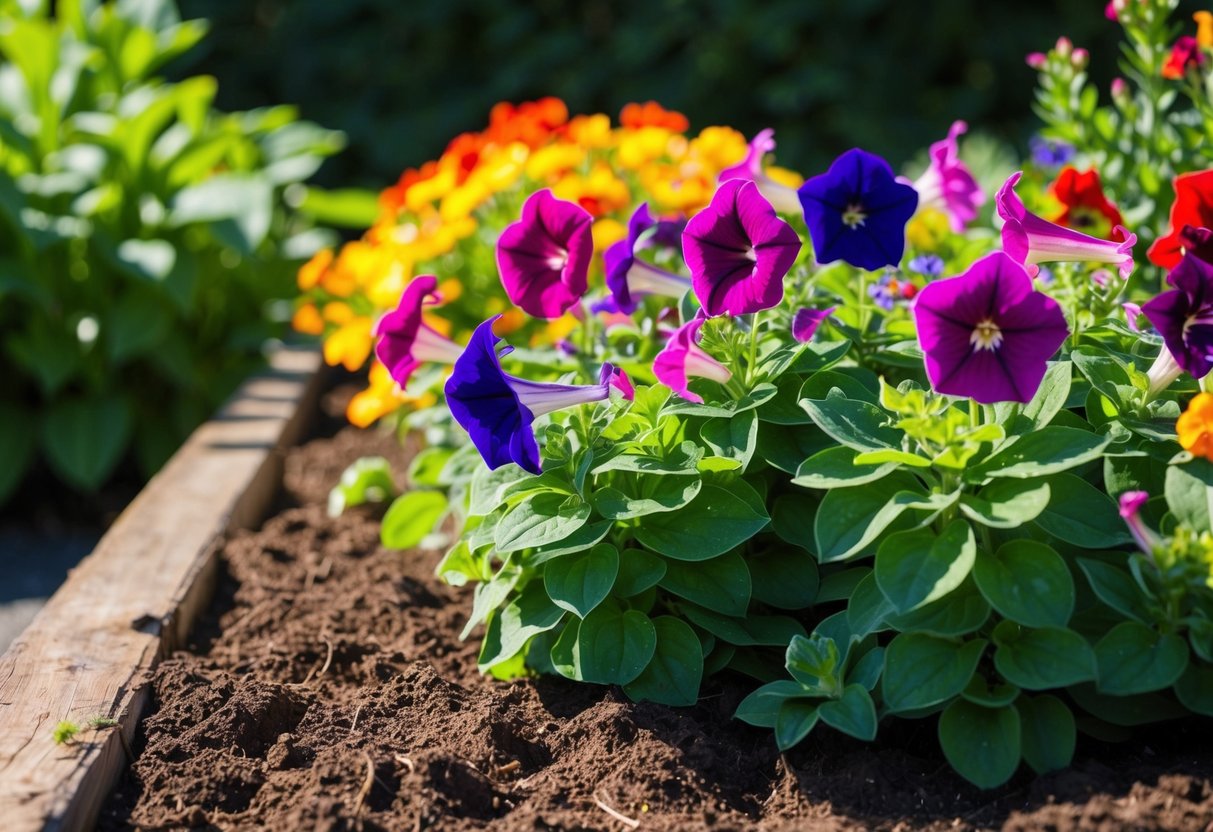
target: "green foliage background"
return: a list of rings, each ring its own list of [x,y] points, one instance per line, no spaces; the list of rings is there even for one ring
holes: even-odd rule
[[[220,104],[231,110],[277,100],[300,105],[303,116],[348,132],[352,146],[320,174],[323,185],[382,187],[406,166],[435,156],[457,132],[480,127],[493,103],[552,94],[565,98],[574,112],[601,111],[616,114],[627,101],[656,99],[689,115],[693,125],[728,124],[746,132],[776,126],[781,163],[807,171],[821,169],[835,154],[857,144],[901,163],[941,136],[955,117],[1022,147],[1037,122],[1030,112],[1035,74],[1023,63],[1026,52],[1047,49],[1063,33],[1091,51],[1102,92],[1114,73],[1120,27],[1104,17],[1102,1],[979,3],[962,0],[854,0],[845,3],[816,0],[618,0],[614,2],[430,0],[249,0],[182,0],[183,12],[215,22],[200,69],[220,78]]]

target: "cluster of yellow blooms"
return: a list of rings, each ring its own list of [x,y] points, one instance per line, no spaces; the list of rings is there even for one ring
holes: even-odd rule
[[[374,323],[379,315],[395,306],[408,282],[421,273],[438,275],[442,314],[426,313],[425,322],[447,336],[470,329],[490,315],[504,313],[498,333],[525,325],[520,311],[511,309],[497,277],[493,251],[498,233],[515,218],[524,195],[548,187],[556,197],[578,203],[594,217],[593,236],[599,276],[602,251],[626,235],[626,220],[634,206],[646,200],[655,215],[691,216],[709,203],[721,171],[740,162],[747,154],[747,138],[729,127],[708,127],[691,137],[687,118],[653,103],[626,105],[617,126],[605,114],[570,116],[563,101],[548,98],[518,105],[503,103],[493,108],[487,129],[455,137],[440,158],[408,171],[381,195],[379,217],[361,239],[346,244],[337,252],[323,250],[301,268],[297,281],[302,294],[292,322],[298,331],[324,336],[324,360],[356,372],[372,357]],[[353,424],[364,427],[407,404],[424,407],[434,400],[428,392],[414,399],[399,389],[381,364],[371,364],[368,388],[353,398],[346,415]],[[534,338],[555,342],[572,328],[572,319],[548,322]],[[795,188],[802,178],[789,171],[768,167],[765,174]]]

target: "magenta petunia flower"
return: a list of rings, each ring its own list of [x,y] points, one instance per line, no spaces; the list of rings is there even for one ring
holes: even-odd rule
[[[627,237],[609,246],[604,255],[605,278],[613,300],[613,311],[630,314],[636,310],[640,296],[652,294],[679,299],[692,287],[688,278],[659,267],[637,256],[636,252],[652,242],[662,243],[669,239],[673,229],[682,230],[682,224],[669,221],[656,221],[650,214],[647,203],[642,203],[634,212],[629,220]],[[651,237],[644,236],[651,228],[653,232]],[[607,308],[599,304],[596,309]]]
[[[1132,250],[1137,238],[1121,226],[1116,226],[1125,236],[1123,243],[1096,238],[1050,222],[1028,211],[1013,189],[1023,173],[1018,171],[1009,177],[997,193],[995,202],[998,214],[1003,219],[1002,242],[1005,252],[1028,269],[1030,275],[1035,275],[1039,262],[1096,262],[1113,264],[1118,267],[1121,277],[1127,279],[1134,266]]]
[[[795,231],[778,216],[753,182],[733,179],[720,185],[708,206],[689,221],[683,235],[684,257],[691,272],[694,291],[708,316],[748,314],[777,306],[783,298],[783,279],[799,254],[801,243]]]
[[[1174,288],[1159,295],[1142,305],[1142,312],[1164,338],[1165,346],[1178,366],[1198,379],[1203,378],[1213,367],[1213,265],[1201,259],[1192,252],[1184,256],[1180,262],[1167,276],[1167,282]]]
[[[1119,499],[1119,514],[1124,521],[1136,543],[1145,554],[1153,556],[1155,550],[1161,542],[1157,534],[1146,526],[1140,515],[1140,511],[1149,499],[1149,494],[1144,491],[1129,491],[1122,494]]]
[[[1006,401],[1029,402],[1035,394],[1047,368],[1047,363],[1064,341],[1069,332],[1064,315],[1056,301],[1035,289],[1024,267],[1003,252],[995,252],[977,261],[962,275],[930,283],[921,291],[913,308],[920,344],[925,355],[927,374],[933,388],[941,393],[972,398],[981,403]]]
[[[593,251],[590,214],[576,204],[558,199],[547,189],[532,194],[523,205],[521,218],[503,231],[497,243],[497,260],[502,282],[511,301],[533,317],[557,318],[578,302],[586,290],[588,271]]]
[[[762,163],[764,156],[775,151],[774,129],[768,128],[759,132],[750,142],[746,157],[738,164],[722,171],[717,178],[721,183],[734,179],[753,181],[761,193],[778,213],[796,215],[801,209],[799,198],[795,189],[774,180],[765,174]]]
[[[653,368],[656,378],[683,398],[696,403],[703,403],[702,397],[690,390],[688,385],[691,377],[702,377],[723,384],[729,381],[732,372],[697,345],[700,339],[699,330],[705,321],[704,317],[696,317],[676,330],[661,352],[656,357]]]
[[[798,310],[794,315],[791,327],[794,339],[804,344],[811,341],[819,326],[837,308],[832,306],[821,310],[806,307]]]
[[[399,386],[405,387],[416,368],[427,361],[452,365],[464,349],[422,321],[422,308],[428,298],[434,298],[437,281],[433,275],[420,275],[410,282],[402,294],[398,307],[387,313],[377,322],[374,332],[378,339],[375,348],[376,356]]]
[[[927,169],[913,184],[919,195],[919,207],[934,207],[944,212],[949,217],[953,232],[960,233],[978,216],[978,208],[986,201],[986,194],[978,184],[967,166],[960,160],[957,138],[967,130],[967,123],[958,119],[951,126],[946,138],[931,145],[929,153],[930,163]]]

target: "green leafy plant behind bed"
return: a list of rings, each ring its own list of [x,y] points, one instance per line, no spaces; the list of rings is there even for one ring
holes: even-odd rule
[[[205,75],[170,84],[156,76],[166,63],[190,50],[207,33],[205,21],[181,21],[172,0],[107,3],[67,0],[50,16],[42,3],[0,5],[0,347],[8,369],[0,390],[0,501],[11,492],[40,457],[65,484],[91,490],[106,480],[130,450],[148,475],[258,362],[264,341],[282,328],[273,302],[290,296],[293,267],[322,241],[283,206],[283,191],[308,176],[343,143],[340,135],[299,120],[289,106],[226,114],[212,108],[216,82]]]

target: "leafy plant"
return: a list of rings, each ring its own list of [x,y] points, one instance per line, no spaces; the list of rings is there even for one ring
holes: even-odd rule
[[[289,106],[226,114],[214,110],[215,80],[204,75],[169,84],[156,74],[199,42],[208,30],[204,21],[181,21],[172,0],[108,3],[66,0],[51,15],[45,3],[0,5],[0,242],[0,345],[10,370],[0,401],[0,441],[9,451],[0,481],[1,501],[40,457],[65,484],[87,491],[99,487],[132,449],[145,475],[152,474],[183,439],[259,361],[263,343],[281,330],[285,311],[274,305],[290,295],[290,272],[325,239],[284,208],[283,195],[342,145],[341,135],[298,120]]]

